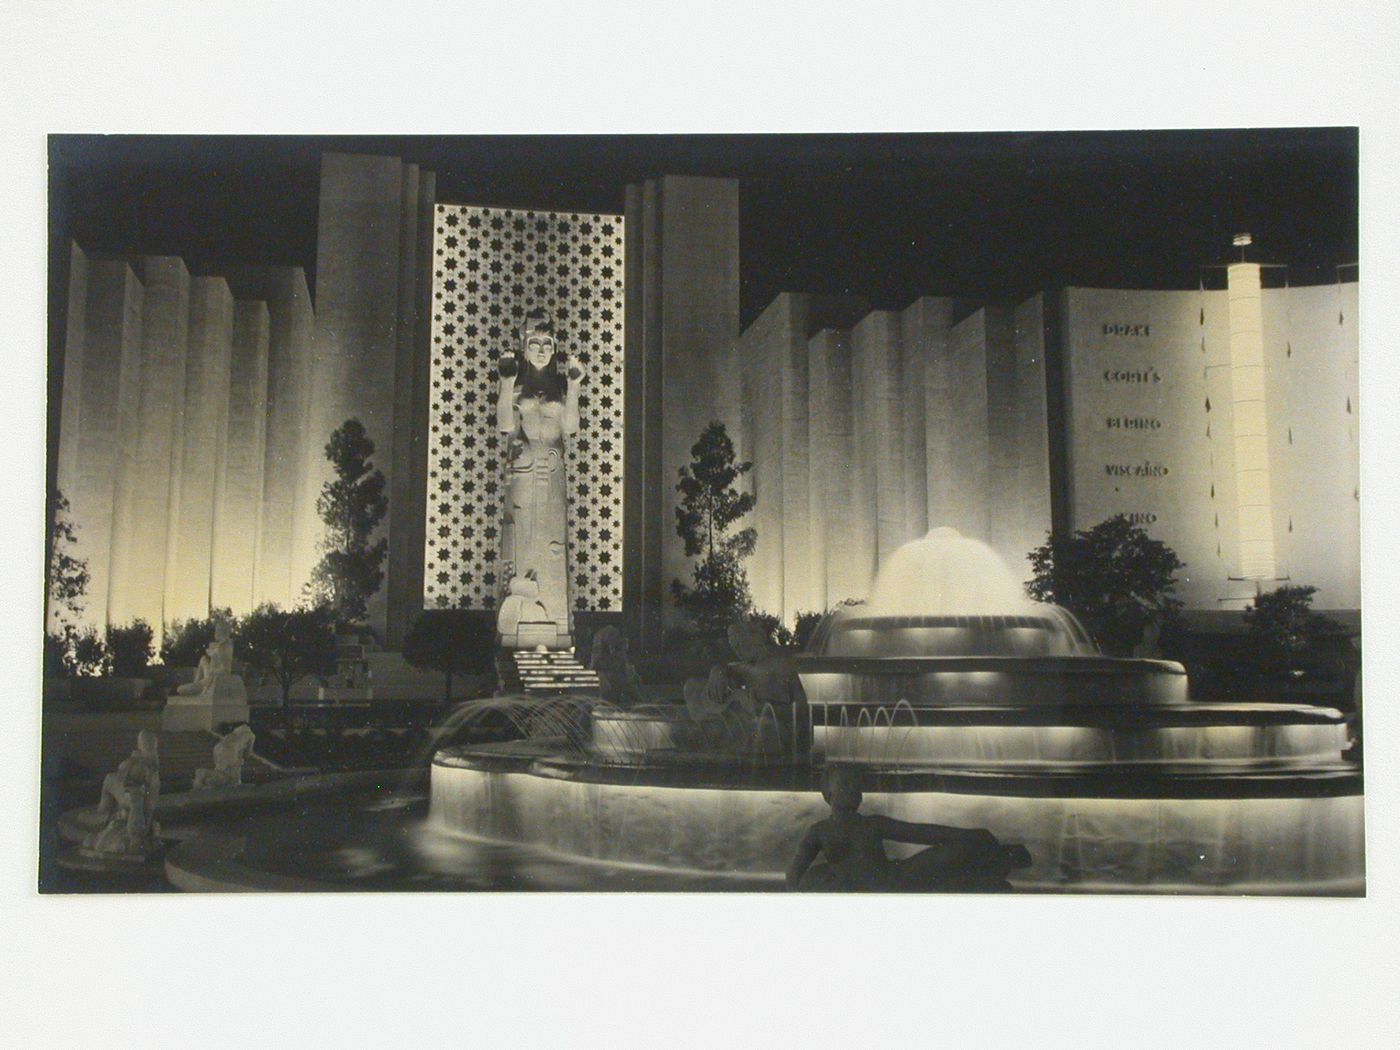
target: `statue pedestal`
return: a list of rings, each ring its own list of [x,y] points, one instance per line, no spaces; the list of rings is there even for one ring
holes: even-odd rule
[[[161,715],[161,729],[166,732],[213,731],[219,724],[248,722],[250,714],[246,691],[241,676],[229,674],[218,677],[200,694],[192,696],[170,696]]]

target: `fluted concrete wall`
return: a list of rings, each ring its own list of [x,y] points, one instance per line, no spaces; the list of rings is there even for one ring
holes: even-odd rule
[[[1011,565],[1025,553],[1017,549],[1021,531],[1018,396],[1018,380],[1013,309],[1004,305],[988,306],[984,312],[986,395],[987,464],[985,478],[986,527],[980,537]]]
[[[432,234],[436,195],[435,173],[411,169],[403,187],[399,274],[399,319],[394,378],[394,425],[390,487],[389,547],[386,567],[387,645],[397,648],[424,607],[424,555],[426,539],[430,362],[429,357],[433,251]]]
[[[211,569],[211,604],[216,608],[231,608],[235,615],[244,615],[253,608],[256,586],[265,462],[269,334],[269,313],[265,302],[235,302],[233,317],[226,441],[221,501],[216,513]]]
[[[190,313],[190,276],[183,261],[173,257],[149,257],[144,260],[143,326],[137,435],[133,444],[134,467],[123,486],[131,502],[131,515],[116,522],[112,600],[109,615],[111,622],[124,623],[139,617],[151,625],[159,645],[164,621],[165,577],[171,518],[171,493],[178,450],[182,449],[188,328]]]
[[[265,292],[269,318],[264,473],[254,604],[270,602],[285,608],[294,605],[306,581],[293,576],[293,528],[299,499],[304,500],[307,450],[307,422],[311,392],[310,365],[314,318],[304,272],[300,268],[280,267],[265,271]]]
[[[871,577],[891,554],[909,538],[906,514],[904,443],[904,401],[901,388],[900,314],[890,311],[871,312],[852,332],[853,402],[853,425],[855,432],[857,502],[855,507],[858,528],[873,531],[873,563],[868,567]],[[859,544],[862,558],[867,555],[867,543]]]
[[[989,499],[990,441],[988,429],[987,376],[988,372],[986,310],[979,310],[955,326],[950,335],[942,390],[945,401],[942,416],[946,430],[944,440],[948,456],[947,523],[967,536],[985,540],[989,531]]]
[[[819,599],[811,561],[808,358],[808,328],[813,306],[812,297],[784,292],[745,332],[739,341],[745,381],[744,402],[749,418],[750,455],[755,465],[751,480],[756,501],[753,523],[757,531],[757,547],[748,567],[755,606],[791,622],[797,613],[817,607]]]
[[[401,327],[412,322],[402,314],[417,279],[404,269],[419,257],[405,245],[414,241],[422,187],[416,165],[405,165],[398,158],[328,153],[323,156],[320,190],[314,332],[304,474],[293,541],[293,579],[306,579],[319,556],[318,546],[323,530],[315,512],[316,496],[334,474],[323,452],[332,432],[350,418],[362,422],[375,446],[373,465],[384,473],[389,491],[395,491],[395,388],[405,350],[400,344]],[[383,586],[369,602],[368,621],[375,629],[388,629],[388,590]],[[398,532],[392,517],[407,510],[391,503],[383,527],[392,540]]]
[[[151,624],[158,646],[166,622],[207,615],[212,605],[244,612],[261,600],[292,604],[288,569],[293,505],[303,457],[312,310],[300,269],[237,270],[239,287],[270,296],[272,309],[258,299],[236,301],[224,277],[191,278],[183,261],[173,257],[146,257],[137,272],[123,262],[93,262],[75,245],[70,251],[69,306],[57,475],[79,529],[78,556],[87,560],[96,580],[87,595],[84,619],[99,628],[140,618]],[[280,564],[280,591],[261,575],[267,564]],[[269,441],[269,397],[281,407],[274,417],[276,442]],[[264,543],[267,534],[281,538],[280,557]]]
[[[721,420],[739,452],[752,447],[744,432],[739,354],[738,183],[734,180],[669,176],[628,187],[624,254],[627,271],[626,396],[629,437],[626,448],[624,529],[626,554],[623,602],[634,642],[651,648],[660,644],[668,620],[673,620],[671,582],[691,582],[693,565],[674,529],[678,469],[690,462],[690,449],[711,420]]]
[[[1014,410],[1016,438],[1014,498],[1005,510],[1016,523],[1016,530],[1009,538],[1012,569],[1029,579],[1030,566],[1027,556],[1032,549],[1046,541],[1051,523],[1051,491],[1048,431],[1045,311],[1043,296],[1038,295],[1016,306],[1014,317],[1016,395]]]
[[[71,431],[60,440],[59,486],[69,501],[76,534],[74,556],[86,561],[90,578],[84,602],[83,621],[100,626],[107,622],[111,593],[114,522],[119,513],[129,522],[129,503],[124,511],[118,484],[119,475],[130,476],[123,468],[124,441],[129,442],[137,407],[142,323],[141,285],[126,262],[90,260],[83,266],[76,251],[72,259],[86,275],[69,289],[76,294],[78,284],[85,292],[78,326],[70,315],[68,352],[75,355],[65,364],[65,377],[73,379],[71,390],[65,389],[64,421]]]
[[[234,300],[224,278],[200,277],[191,281],[191,305],[186,372],[184,433],[171,503],[171,540],[165,578],[165,611],[167,620],[204,617],[210,609],[212,558],[217,509],[221,501],[228,417]]]
[[[783,589],[780,614],[786,622],[792,623],[798,613],[820,607],[817,602],[815,581],[811,568],[811,529],[810,506],[811,452],[810,446],[808,342],[807,336],[808,304],[804,301],[795,311],[794,323],[780,346],[783,464],[781,497],[782,501]]]
[[[754,553],[746,565],[755,607],[782,615],[784,587],[785,517],[784,491],[785,463],[784,393],[787,344],[793,340],[800,319],[795,316],[801,307],[797,296],[781,294],[742,335],[739,346],[743,372],[746,403],[752,429],[749,440],[754,468],[749,479],[756,502],[751,522],[758,535]]]
[[[784,617],[867,596],[878,569],[901,545],[941,525],[988,543],[1016,567],[1049,528],[1050,493],[1043,307],[1038,297],[1016,307],[1002,305],[980,310],[952,327],[952,300],[924,297],[900,312],[872,311],[850,329],[825,329],[808,341],[803,366],[780,362],[773,386],[806,380],[806,443],[784,424],[786,397],[775,398],[752,378],[773,371],[772,357],[804,296],[780,296],[743,336],[742,346],[753,349],[747,398],[754,421],[755,484],[761,499],[806,462],[805,513],[794,514],[792,499],[757,516],[761,548],[754,573],[781,573]],[[780,550],[762,543],[765,530],[782,538]],[[808,586],[804,594],[791,587],[794,576]]]
[[[849,332],[827,329],[813,336],[808,345],[809,437],[810,460],[809,519],[811,524],[810,575],[817,584],[812,593],[813,608],[827,608],[841,601],[866,597],[871,578],[870,568],[874,560],[873,528],[857,520],[855,453],[853,410],[852,356]]]
[[[76,244],[69,242],[69,278],[67,292],[65,341],[59,434],[55,477],[57,486],[70,502],[70,521],[72,517],[71,504],[79,489],[79,451],[81,444],[81,430],[87,295],[88,263],[86,255]],[[46,630],[58,631],[67,613],[50,601],[46,611]],[[92,617],[88,615],[85,622],[92,622]]]
[[[937,524],[944,511],[939,480],[944,472],[943,449],[930,437],[940,432],[943,403],[935,398],[939,364],[946,355],[953,308],[952,299],[923,297],[901,312],[902,336],[903,382],[905,390],[905,440],[907,471],[907,512],[910,531],[913,536],[921,535]]]

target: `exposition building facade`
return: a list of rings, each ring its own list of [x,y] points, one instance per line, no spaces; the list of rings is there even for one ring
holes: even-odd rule
[[[503,454],[492,428],[495,364],[527,308],[541,305],[554,319],[563,351],[584,370],[583,427],[569,449],[569,556],[578,613],[623,622],[637,643],[658,645],[670,617],[670,583],[691,571],[673,523],[677,472],[706,423],[719,419],[751,462],[758,547],[748,566],[756,605],[786,618],[866,594],[877,568],[898,545],[941,524],[985,540],[1017,568],[1049,532],[1086,528],[1114,514],[1129,514],[1187,562],[1177,591],[1191,610],[1234,609],[1282,579],[1319,587],[1319,608],[1359,608],[1356,283],[1270,288],[1270,269],[1238,263],[1218,290],[1130,291],[1070,288],[968,311],[948,299],[924,297],[900,310],[872,310],[860,299],[785,293],[740,332],[738,182],[671,175],[627,188],[624,215],[484,208],[437,201],[433,174],[390,157],[323,156],[315,290],[295,267],[193,277],[179,259],[99,260],[71,248],[58,473],[91,575],[85,616],[98,626],[143,618],[155,626],[227,606],[239,614],[264,601],[295,604],[319,555],[316,498],[331,472],[322,450],[332,430],[351,417],[365,424],[388,484],[386,579],[368,614],[391,648],[426,607],[493,608],[505,583],[496,573]]]

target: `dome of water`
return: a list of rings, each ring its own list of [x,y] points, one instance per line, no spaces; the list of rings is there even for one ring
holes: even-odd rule
[[[996,553],[982,542],[962,536],[955,528],[939,527],[897,549],[878,573],[866,613],[873,616],[1026,615],[1044,608],[1026,598],[1023,587]]]

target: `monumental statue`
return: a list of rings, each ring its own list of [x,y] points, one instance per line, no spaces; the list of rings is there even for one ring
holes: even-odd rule
[[[543,639],[537,629],[529,633],[533,642],[554,650],[572,647],[572,608],[567,536],[567,497],[564,440],[579,430],[579,396],[582,374],[576,366],[568,366],[557,347],[551,321],[535,310],[524,318],[518,351],[501,357],[496,419],[507,448],[507,478],[501,547],[502,580],[508,587],[512,578],[529,576],[538,587],[533,599],[543,608],[544,622],[553,625],[553,638]]]

